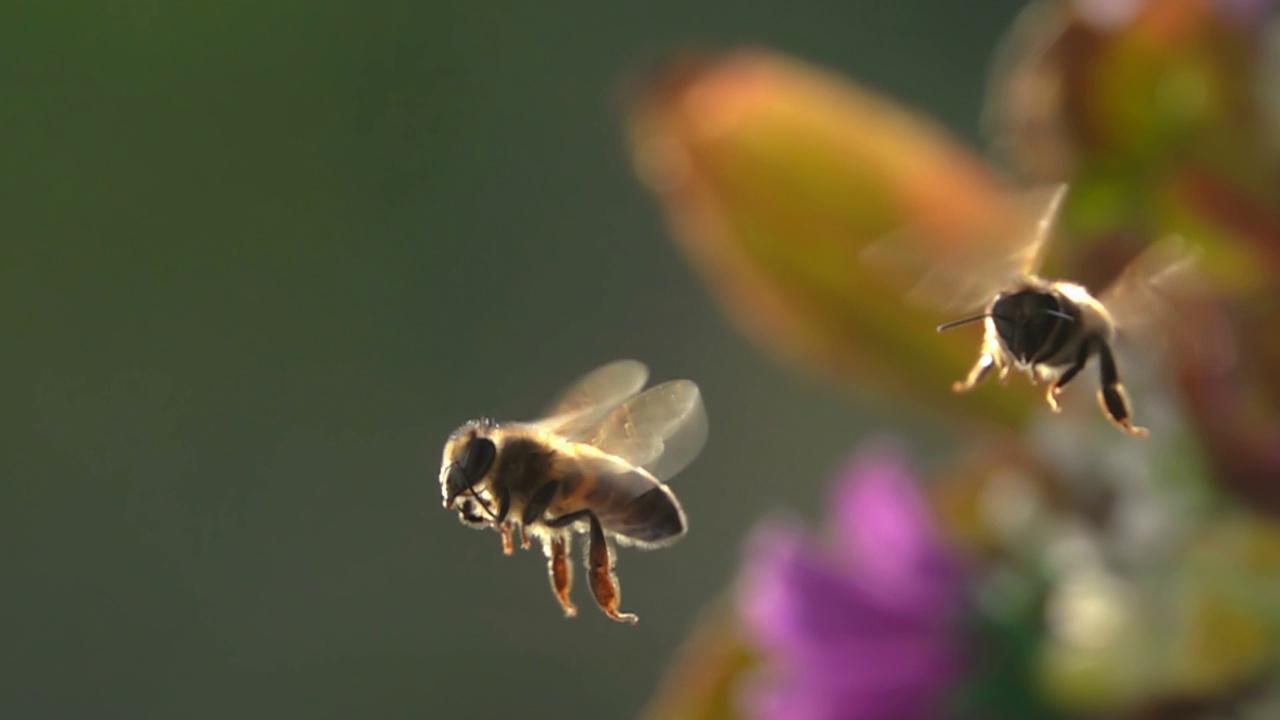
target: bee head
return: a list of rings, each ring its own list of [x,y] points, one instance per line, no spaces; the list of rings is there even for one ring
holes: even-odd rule
[[[991,308],[990,316],[1001,341],[1013,356],[1023,363],[1031,363],[1049,343],[1054,334],[1063,322],[1074,322],[1075,318],[1064,310],[1058,296],[1052,292],[1028,289],[997,297]]]
[[[445,508],[452,508],[458,496],[471,489],[488,475],[494,464],[497,454],[497,447],[489,435],[494,426],[490,420],[470,421],[451,436],[445,447],[440,478]]]

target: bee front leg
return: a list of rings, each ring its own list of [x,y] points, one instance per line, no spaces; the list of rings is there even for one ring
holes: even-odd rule
[[[498,503],[498,511],[495,517],[495,522],[502,538],[503,552],[506,556],[513,554],[512,533],[512,524],[506,521],[509,513],[511,500],[510,493],[505,490],[499,489],[496,491]]]
[[[990,372],[995,366],[995,358],[989,353],[983,353],[970,371],[965,380],[953,383],[952,388],[954,392],[959,393],[967,392],[981,382]],[[1005,375],[1002,370],[1002,377]]]
[[[1094,342],[1098,350],[1101,379],[1101,388],[1098,394],[1099,403],[1112,421],[1132,436],[1146,437],[1148,433],[1147,429],[1131,424],[1130,405],[1122,384],[1119,379],[1113,356],[1107,343],[1097,337]]]
[[[613,572],[612,553],[599,521],[594,514],[590,514],[590,539],[587,564],[592,592],[599,607],[612,619],[633,624],[638,621],[638,617],[633,614],[618,612],[620,596],[617,579]]]
[[[545,547],[548,558],[548,571],[553,591],[564,611],[566,618],[576,617],[577,609],[569,596],[572,584],[572,565],[568,559],[572,535],[565,533],[551,538]]]

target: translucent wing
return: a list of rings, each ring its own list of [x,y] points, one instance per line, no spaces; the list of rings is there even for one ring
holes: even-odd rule
[[[1179,301],[1197,292],[1199,288],[1199,275],[1196,269],[1199,254],[1179,236],[1171,236],[1150,246],[1126,266],[1119,277],[1098,299],[1108,310],[1121,334],[1150,341],[1159,340],[1163,329],[1172,320]]]
[[[903,286],[910,301],[939,310],[964,311],[984,305],[1013,280],[1025,274],[1035,273],[1039,268],[1067,189],[1063,183],[1010,193],[1011,212],[1009,223],[998,232],[1003,236],[959,248],[951,248],[923,240],[923,230],[915,224],[908,225],[875,241],[861,253],[862,260]],[[983,249],[975,251],[973,245]]]
[[[641,390],[648,378],[648,368],[641,362],[634,360],[619,360],[604,365],[588,373],[563,390],[549,406],[543,418],[534,423],[542,428],[573,440],[586,432],[597,427],[602,420],[625,400]]]
[[[657,385],[621,404],[593,429],[582,435],[581,440],[606,453],[633,465],[643,467],[660,481],[665,481],[686,467],[700,452],[707,438],[707,419],[700,392],[696,384],[688,380],[674,380]]]
[[[685,531],[686,520],[679,503],[671,490],[648,473],[614,456],[581,454],[575,459],[582,474],[593,480],[580,497],[592,510],[605,530],[618,536],[623,543],[651,547],[673,540]]]

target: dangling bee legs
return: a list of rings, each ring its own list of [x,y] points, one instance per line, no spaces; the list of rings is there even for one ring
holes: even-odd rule
[[[957,393],[963,393],[969,391],[983,380],[995,366],[995,359],[990,353],[983,353],[970,371],[965,380],[953,382],[952,390]],[[1001,374],[1002,381],[1007,375],[1007,369],[1002,369]]]
[[[591,513],[590,517],[590,542],[588,550],[587,564],[592,592],[599,607],[610,617],[619,621],[635,624],[638,620],[637,615],[618,612],[620,594],[616,577],[613,573],[611,549],[598,519]]]
[[[569,560],[569,552],[572,535],[567,532],[553,537],[547,541],[548,545],[544,546],[548,557],[548,571],[553,591],[564,611],[566,617],[574,617],[577,613],[577,608],[571,600],[569,595],[572,584],[572,566]]]
[[[639,619],[633,614],[618,612],[620,594],[616,577],[612,571],[612,552],[600,522],[590,510],[581,510],[556,518],[547,520],[545,524],[551,528],[563,528],[585,518],[590,520],[590,534],[586,560],[590,584],[595,600],[604,613],[615,620],[635,624]],[[553,586],[557,588],[557,596],[560,597],[556,577],[553,544],[552,549],[552,562],[550,566]],[[561,601],[563,606],[567,601],[567,584],[565,590],[566,595]]]
[[[1046,399],[1052,411],[1058,413],[1061,409],[1056,397],[1061,393],[1061,389],[1075,377],[1086,365],[1094,349],[1096,338],[1091,337],[1080,344],[1079,351],[1072,365],[1057,378],[1050,386],[1046,394]]]
[[[1147,429],[1132,425],[1128,399],[1120,380],[1110,348],[1105,341],[1095,337],[1093,341],[1099,356],[1101,387],[1098,394],[1099,403],[1112,421],[1128,433],[1140,437],[1146,437],[1148,433]]]
[[[544,541],[544,549],[548,557],[548,571],[553,590],[567,617],[574,617],[577,613],[577,608],[569,597],[572,581],[572,568],[568,557],[572,536],[571,532],[554,536],[550,541]],[[565,528],[591,514],[588,510],[582,510],[549,520],[544,524],[553,529]]]

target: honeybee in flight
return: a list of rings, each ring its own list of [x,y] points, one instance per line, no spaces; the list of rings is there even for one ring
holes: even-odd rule
[[[1148,430],[1133,423],[1131,405],[1120,379],[1113,348],[1118,331],[1148,328],[1177,282],[1186,279],[1193,259],[1177,237],[1152,246],[1127,266],[1118,279],[1097,297],[1080,284],[1064,280],[1050,280],[1036,274],[1068,186],[1061,184],[1016,194],[1012,199],[1019,218],[1013,226],[1016,245],[993,244],[994,250],[964,259],[949,258],[944,262],[922,256],[922,246],[897,232],[869,246],[863,257],[872,264],[894,273],[909,272],[916,281],[911,297],[937,307],[982,311],[938,326],[939,332],[981,320],[985,328],[980,357],[965,378],[952,384],[954,392],[968,392],[996,370],[1003,383],[1012,369],[1027,373],[1033,383],[1049,382],[1045,400],[1054,412],[1059,412],[1058,394],[1096,357],[1100,376],[1099,403],[1106,416],[1121,429],[1134,436],[1146,437]]]
[[[547,557],[551,588],[568,618],[577,614],[571,598],[572,568],[569,557],[574,536],[588,535],[585,557],[589,583],[597,605],[612,619],[635,624],[637,616],[619,612],[620,593],[613,569],[615,544],[649,549],[666,546],[686,534],[688,521],[676,496],[664,483],[688,465],[703,447],[708,429],[699,387],[689,380],[670,380],[642,392],[649,369],[637,360],[618,360],[595,369],[564,390],[541,419],[525,422],[469,421],[452,433],[444,448],[439,479],[445,508],[458,511],[461,522],[476,529],[492,528],[501,535],[505,554],[513,553],[513,532],[527,549],[530,536],[539,540]]]

